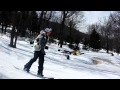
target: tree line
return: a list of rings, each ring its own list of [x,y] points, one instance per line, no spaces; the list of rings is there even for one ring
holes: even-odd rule
[[[86,46],[83,48],[90,47],[96,48],[97,47],[97,49],[101,49],[101,48],[106,50],[107,53],[109,53],[109,51],[113,51],[119,53],[120,53],[120,11],[116,11],[112,13],[111,13],[108,18],[109,19],[103,18],[104,20],[102,23],[100,20],[100,22],[90,25],[89,24],[88,31],[88,35],[85,40],[84,42],[84,46]],[[94,34],[97,33],[97,35]],[[96,44],[97,42],[97,45]]]
[[[77,25],[82,23],[84,21],[83,16],[84,18],[84,15],[82,11],[0,11],[0,24],[2,28],[1,27],[1,31],[4,35],[6,32],[7,27],[12,27],[11,33],[10,42],[9,46],[16,48],[17,38],[18,36],[23,37],[25,37],[27,33],[28,30],[29,32],[29,36],[31,36],[35,34],[35,33],[39,33],[42,30],[46,28],[52,28],[53,32],[52,30],[51,38],[54,39],[58,39],[59,41],[59,42],[61,49],[64,42],[69,42],[71,44],[75,43],[78,46],[79,43],[82,42],[86,34],[83,33],[78,30]]]
[[[0,19],[1,31],[4,35],[6,33],[7,29],[7,27],[12,27],[10,41],[10,46],[16,48],[17,38],[18,36],[22,37],[26,37],[27,36],[29,30],[29,38],[37,33],[37,34],[43,29],[48,28],[52,28],[52,30],[53,30],[50,38],[53,39],[58,39],[60,47],[62,48],[62,45],[66,42],[70,43],[69,47],[70,46],[75,43],[78,47],[78,45],[80,42],[84,44],[84,49],[91,48],[94,50],[100,50],[101,48],[106,50],[107,53],[109,53],[109,51],[114,51],[118,53],[120,53],[120,11],[115,11],[115,12],[110,14],[107,20],[105,17],[103,22],[99,22],[88,26],[87,31],[88,29],[88,33],[83,33],[78,30],[78,26],[82,26],[82,24],[84,20],[84,13],[81,11],[0,11]]]

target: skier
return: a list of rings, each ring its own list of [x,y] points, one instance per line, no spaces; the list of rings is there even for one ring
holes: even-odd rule
[[[24,70],[28,72],[29,72],[30,68],[32,65],[37,59],[39,57],[38,65],[39,63],[38,67],[38,70],[37,75],[38,75],[43,77],[44,75],[43,74],[43,70],[44,66],[43,68],[44,60],[45,50],[44,52],[45,46],[46,44],[49,36],[50,36],[52,29],[46,28],[45,30],[41,30],[40,33],[34,41],[34,46],[33,44],[34,52],[34,56],[29,62],[24,65]]]

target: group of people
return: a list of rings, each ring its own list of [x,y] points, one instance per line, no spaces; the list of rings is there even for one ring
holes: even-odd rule
[[[29,72],[32,65],[37,59],[38,58],[39,58],[38,65],[38,70],[37,75],[44,77],[42,76],[44,76],[43,73],[44,66],[43,68],[44,60],[44,55],[46,54],[44,48],[45,50],[45,47],[47,43],[48,39],[51,34],[52,29],[51,28],[47,28],[45,29],[40,31],[40,34],[35,38],[33,47],[34,49],[34,57],[32,59],[31,58],[29,62],[24,65],[24,70],[28,72]]]

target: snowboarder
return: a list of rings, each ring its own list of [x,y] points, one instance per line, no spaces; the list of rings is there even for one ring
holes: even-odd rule
[[[25,66],[24,64],[24,70],[28,72],[29,72],[31,66],[37,59],[39,57],[38,65],[39,63],[38,67],[38,70],[37,75],[41,76],[45,76],[43,74],[43,70],[44,66],[43,68],[44,60],[45,51],[44,51],[46,43],[47,43],[47,40],[51,33],[52,29],[46,28],[45,30],[41,30],[40,33],[34,41],[34,47],[33,45],[34,51],[34,57],[27,63],[26,64]]]

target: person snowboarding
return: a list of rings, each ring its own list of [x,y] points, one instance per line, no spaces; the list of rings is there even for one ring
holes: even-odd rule
[[[43,73],[43,67],[44,69],[43,65],[44,63],[44,59],[45,51],[44,50],[49,36],[50,36],[52,29],[46,28],[45,30],[41,30],[40,33],[34,41],[34,46],[33,44],[34,52],[34,57],[32,59],[31,58],[29,62],[24,65],[24,70],[28,72],[29,72],[30,69],[32,65],[37,59],[38,58],[39,58],[38,65],[38,70],[37,75],[44,77],[42,76],[44,76]]]

